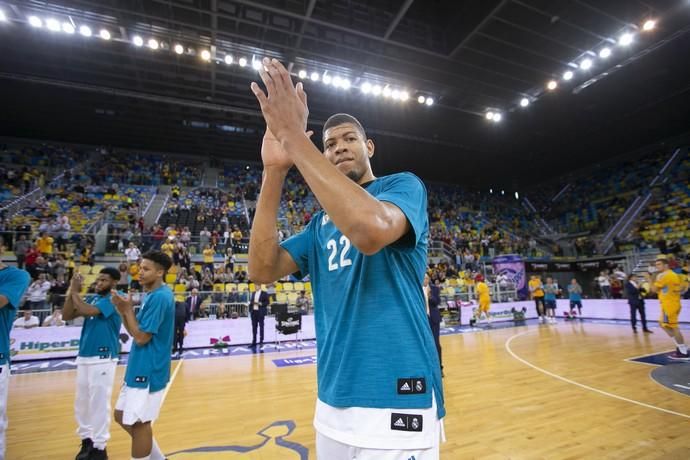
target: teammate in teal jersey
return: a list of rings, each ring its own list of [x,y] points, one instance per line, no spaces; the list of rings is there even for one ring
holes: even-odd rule
[[[95,294],[91,294],[82,299],[80,295],[83,279],[77,272],[72,278],[65,301],[62,314],[65,321],[80,317],[84,318],[80,339],[77,362],[77,382],[75,400],[75,416],[78,425],[77,432],[81,440],[81,448],[75,460],[103,460],[108,458],[106,444],[110,437],[111,411],[111,398],[115,373],[120,349],[119,335],[122,322],[111,301],[111,290],[115,288],[120,278],[120,271],[113,267],[106,267],[101,270],[96,281]]]
[[[7,416],[7,401],[10,371],[10,332],[22,298],[30,283],[30,276],[26,271],[7,265],[0,259],[0,459],[5,459],[5,434],[8,423]],[[3,240],[0,236],[0,256],[6,251]]]
[[[131,295],[125,298],[112,291],[112,301],[122,318],[123,324],[134,340],[129,356],[124,383],[115,407],[115,419],[132,438],[131,456],[133,460],[161,460],[165,458],[153,436],[151,424],[158,417],[165,389],[170,378],[170,369],[175,309],[173,292],[162,280],[172,264],[170,257],[162,252],[152,251],[143,255],[140,265],[140,283],[145,293],[139,313],[135,316]]]
[[[252,89],[260,104],[268,127],[262,144],[263,180],[250,236],[249,275],[254,282],[269,283],[291,273],[309,274],[312,282],[317,342],[318,396],[315,417],[317,459],[349,459],[355,450],[359,459],[392,458],[424,460],[438,458],[444,410],[442,383],[437,353],[427,318],[422,284],[427,262],[428,219],[426,190],[421,180],[408,172],[375,178],[370,163],[375,147],[358,120],[346,113],[331,116],[323,128],[324,153],[320,153],[305,134],[308,110],[302,84],[294,86],[285,68],[276,60],[264,60],[260,73],[267,90],[267,95],[253,82]],[[276,227],[281,191],[287,172],[295,164],[324,210],[315,215],[304,231],[279,244]]]

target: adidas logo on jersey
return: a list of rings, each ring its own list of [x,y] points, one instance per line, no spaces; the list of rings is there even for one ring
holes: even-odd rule
[[[398,394],[426,394],[426,383],[425,378],[416,378],[405,378],[397,379],[397,390]]]
[[[406,382],[400,387],[400,391],[403,392],[407,392],[411,391],[411,389],[407,382]]]
[[[422,432],[423,428],[423,419],[422,415],[414,414],[409,414],[391,413],[391,430],[401,431],[416,432]]]

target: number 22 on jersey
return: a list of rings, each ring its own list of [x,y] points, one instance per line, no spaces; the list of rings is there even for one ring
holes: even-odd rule
[[[345,235],[341,235],[339,240],[340,250],[340,256],[338,261],[338,245],[335,239],[330,239],[325,246],[330,253],[328,260],[328,270],[333,271],[352,265],[352,260],[347,257],[349,251],[351,246],[350,240]]]

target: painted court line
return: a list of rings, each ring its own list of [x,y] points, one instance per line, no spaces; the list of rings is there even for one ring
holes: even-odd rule
[[[536,331],[536,329],[515,334],[509,338],[505,343],[505,349],[512,357],[524,364],[544,374],[562,381],[596,393],[616,399],[624,401],[650,409],[651,409],[685,418],[690,419],[690,415],[685,414],[662,408],[607,392],[569,379],[553,373],[539,367],[527,361],[514,353],[510,347],[511,343],[514,339],[526,334],[531,333]]]
[[[173,384],[177,374],[179,370],[184,359],[180,358],[176,367],[172,374],[169,382],[164,391],[161,402],[160,407],[162,408],[166,399],[168,393],[170,389]],[[155,419],[151,424],[153,426],[155,423]]]

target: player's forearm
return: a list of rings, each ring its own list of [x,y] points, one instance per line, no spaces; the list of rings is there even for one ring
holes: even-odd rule
[[[70,320],[74,319],[75,315],[74,302],[73,304],[71,288],[66,293],[65,301],[63,307],[62,316],[64,320]]]
[[[280,250],[277,233],[277,221],[282,189],[287,172],[270,168],[266,168],[263,174],[261,190],[258,198],[256,210],[252,225],[250,236],[248,260],[248,270],[253,280],[272,279],[273,271],[277,264]]]
[[[318,150],[307,137],[299,134],[282,139],[282,145],[297,167],[317,199],[336,226],[362,253],[371,254],[380,249],[377,237],[393,224],[393,217],[387,208],[360,186],[336,169]]]
[[[151,335],[140,330],[134,311],[130,309],[125,312],[122,316],[123,324],[125,328],[130,335],[133,339],[138,345],[142,346],[150,341]]]

